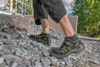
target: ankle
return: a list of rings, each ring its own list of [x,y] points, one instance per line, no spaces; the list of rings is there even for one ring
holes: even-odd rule
[[[45,32],[43,31],[44,34],[49,34],[49,32]]]
[[[77,40],[78,38],[76,34],[73,34],[75,35],[68,37],[64,37],[67,39],[69,39],[73,41]]]

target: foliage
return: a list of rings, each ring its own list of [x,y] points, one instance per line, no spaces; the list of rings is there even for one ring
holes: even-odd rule
[[[100,0],[73,0],[76,2],[72,3],[72,9],[73,7],[72,11],[74,11],[69,15],[78,15],[78,33],[88,33],[94,35],[95,35],[99,34],[100,36]]]
[[[17,2],[17,13],[18,13],[22,14],[22,7],[23,8],[23,15],[24,14],[32,14],[32,9],[33,8],[29,7],[30,6],[31,6],[31,2],[29,1],[23,0],[19,0],[20,1],[22,2],[23,1],[23,3],[25,3],[25,2],[26,1],[26,3],[27,5],[30,5],[28,6],[26,6],[26,13],[25,10],[25,5],[23,5],[23,7],[22,6],[22,3]],[[14,4],[13,3],[13,8],[16,8],[16,0],[13,0]]]

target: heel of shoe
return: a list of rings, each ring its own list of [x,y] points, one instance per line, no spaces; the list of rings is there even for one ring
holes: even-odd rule
[[[74,51],[72,52],[78,53],[79,52],[83,52],[81,51],[85,50],[85,46],[84,45],[80,45],[80,47],[72,50]]]
[[[51,44],[50,35],[47,39],[47,42],[50,47]]]

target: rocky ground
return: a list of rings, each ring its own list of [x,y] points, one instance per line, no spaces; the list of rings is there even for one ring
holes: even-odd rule
[[[85,50],[82,52],[76,54],[72,54],[68,57],[62,59],[58,59],[52,56],[50,56],[49,49],[52,47],[56,47],[60,46],[63,41],[65,36],[64,33],[62,33],[52,29],[53,28],[49,28],[50,32],[50,35],[52,35],[56,37],[57,38],[52,38],[51,41],[52,42],[50,47],[46,46],[45,46],[41,43],[34,41],[28,38],[30,34],[34,34],[34,33],[38,34],[42,32],[42,28],[41,25],[35,25],[34,21],[24,18],[20,16],[16,16],[14,15],[12,16],[0,14],[0,67],[100,67],[100,46],[99,44],[95,44],[91,42],[81,41],[83,42],[85,46]]]

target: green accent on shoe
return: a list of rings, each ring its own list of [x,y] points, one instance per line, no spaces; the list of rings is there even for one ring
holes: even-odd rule
[[[77,36],[80,38],[81,36],[82,35]]]
[[[54,37],[52,36],[50,36],[50,41],[51,39],[52,38]]]
[[[53,38],[53,36],[49,37],[52,38]]]
[[[71,50],[68,46],[67,48],[70,50]]]
[[[67,39],[70,41],[73,41],[69,39]],[[72,42],[74,42],[78,41],[76,40],[74,41]]]
[[[40,35],[39,38],[40,39],[41,39]]]
[[[43,35],[45,36],[44,32]]]
[[[64,51],[60,51],[63,53],[64,53]]]
[[[69,40],[68,42],[67,40],[66,45],[68,45],[69,47],[70,43]]]
[[[67,52],[67,50],[65,48],[64,50]]]
[[[37,36],[34,37],[37,38]]]
[[[38,36],[37,37],[38,39]]]

